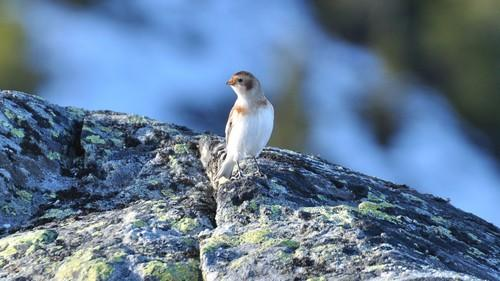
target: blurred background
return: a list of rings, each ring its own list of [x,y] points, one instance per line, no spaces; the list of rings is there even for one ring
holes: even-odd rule
[[[451,199],[453,205],[500,225],[500,93],[500,0],[416,0],[412,1],[390,0],[241,1],[161,0],[124,1],[120,0],[48,0],[42,1],[0,0],[0,88],[19,90],[39,95],[55,103],[94,109],[106,109],[149,116],[167,122],[182,124],[201,131],[211,131],[223,135],[226,117],[236,97],[224,83],[232,73],[241,70],[251,71],[260,79],[276,111],[276,123],[271,145],[316,154],[332,162],[381,178],[409,185],[421,191]]]

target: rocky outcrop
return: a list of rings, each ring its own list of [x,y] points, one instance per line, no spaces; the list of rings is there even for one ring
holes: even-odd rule
[[[275,148],[265,149],[259,161],[266,178],[256,176],[251,162],[242,164],[246,177],[224,182],[214,182],[213,176],[223,155],[222,138],[197,133],[183,127],[162,123],[143,117],[104,111],[90,111],[53,105],[36,97],[16,92],[2,91],[0,97],[0,280],[345,280],[373,279],[436,280],[500,280],[500,230],[484,220],[455,208],[441,198],[419,193],[412,189],[358,173],[315,157]]]

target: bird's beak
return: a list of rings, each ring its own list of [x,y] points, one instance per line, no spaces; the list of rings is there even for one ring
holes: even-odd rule
[[[231,86],[236,84],[237,78],[235,77],[231,77],[231,79],[229,79],[226,83],[226,85],[230,85]]]

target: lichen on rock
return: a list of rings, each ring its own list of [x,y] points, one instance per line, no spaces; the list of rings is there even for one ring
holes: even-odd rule
[[[358,173],[315,157],[277,148],[266,148],[258,161],[266,177],[253,176],[253,166],[243,160],[242,166],[248,176],[219,183],[214,177],[223,156],[223,139],[214,135],[199,134],[183,127],[159,122],[145,117],[105,111],[92,111],[54,105],[30,95],[9,91],[0,91],[0,267],[0,280],[351,280],[500,280],[500,234],[497,227],[477,217],[457,209],[441,198],[419,193],[412,189]]]

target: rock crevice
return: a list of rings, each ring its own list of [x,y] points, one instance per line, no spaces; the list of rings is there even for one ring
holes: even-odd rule
[[[90,111],[54,105],[36,97],[17,92],[1,91],[0,96],[0,240],[0,280],[151,280],[322,280],[383,279],[500,280],[500,236],[498,228],[477,217],[457,209],[441,198],[419,193],[409,187],[367,176],[312,156],[275,148],[265,148],[259,162],[266,178],[255,176],[252,163],[242,162],[246,177],[217,184],[213,178],[223,156],[223,141],[220,137],[197,133],[183,127],[158,122],[144,117],[105,111]]]

